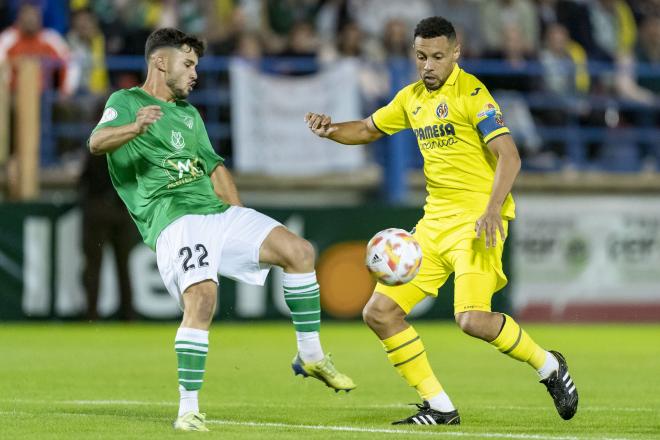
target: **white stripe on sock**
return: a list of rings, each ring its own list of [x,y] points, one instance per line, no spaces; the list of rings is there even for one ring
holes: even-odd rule
[[[189,349],[201,352],[203,352],[207,353],[208,351],[208,347],[204,347],[182,343],[175,342],[175,350],[178,349]]]
[[[303,274],[294,274],[283,272],[282,283],[284,287],[297,287],[304,286],[317,283],[316,273],[312,272]]]
[[[317,294],[312,296],[298,297],[287,297],[286,300],[300,300],[311,299],[316,298],[320,296],[320,294]]]
[[[209,331],[197,329],[181,327],[177,330],[175,341],[187,341],[191,342],[202,343],[208,345],[208,341]]]

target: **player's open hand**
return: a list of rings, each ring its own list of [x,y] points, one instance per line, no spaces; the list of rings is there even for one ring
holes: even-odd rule
[[[136,125],[140,134],[145,133],[151,125],[160,119],[163,115],[161,108],[157,105],[149,105],[139,109],[136,115]]]
[[[499,231],[503,242],[507,236],[504,229],[500,212],[498,211],[487,210],[475,223],[475,229],[477,238],[480,239],[483,232],[485,236],[485,243],[487,248],[496,246],[497,240],[497,231]]]
[[[324,114],[318,114],[309,112],[305,116],[305,122],[307,122],[308,126],[313,133],[320,137],[328,137],[331,132],[334,131],[331,127],[331,117]]]

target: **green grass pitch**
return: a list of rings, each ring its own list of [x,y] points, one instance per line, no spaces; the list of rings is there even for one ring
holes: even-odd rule
[[[180,438],[184,436],[231,439],[476,439],[568,440],[573,439],[660,439],[660,325],[529,325],[524,327],[543,346],[564,352],[580,392],[580,408],[573,421],[560,420],[544,387],[538,383],[535,373],[526,365],[503,356],[485,343],[466,337],[451,323],[416,323],[436,372],[461,414],[463,424],[457,427],[392,427],[389,422],[413,413],[406,403],[417,401],[416,393],[405,384],[388,363],[377,339],[361,323],[326,323],[322,330],[324,348],[334,354],[338,367],[355,378],[359,388],[348,394],[337,394],[314,379],[293,376],[289,365],[296,349],[292,326],[282,323],[217,324],[212,328],[207,373],[199,401],[209,420],[210,433],[175,433],[170,426],[179,405],[173,342],[177,324],[0,324],[0,439],[75,439]]]

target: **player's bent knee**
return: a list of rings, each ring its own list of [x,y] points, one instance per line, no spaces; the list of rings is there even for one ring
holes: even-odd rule
[[[454,319],[463,332],[471,336],[485,340],[493,340],[498,335],[493,336],[494,331],[493,330],[494,321],[499,319],[495,317],[500,314],[485,311],[481,311],[476,310],[457,313]]]
[[[466,312],[462,312],[455,315],[455,320],[460,329],[465,333],[471,336],[477,337],[481,337],[481,325],[478,312],[472,311],[468,311]]]
[[[295,269],[302,272],[312,271],[314,267],[315,253],[313,245],[308,241],[297,236],[289,245],[285,257],[285,264],[287,267]]]
[[[217,292],[214,283],[204,283],[189,287],[184,294],[184,313],[187,318],[195,322],[206,323],[211,323],[214,314],[217,300]]]
[[[364,306],[362,315],[364,322],[371,328],[375,330],[385,328],[395,323],[405,319],[405,312],[397,305],[392,301],[388,303],[384,301],[373,298]]]

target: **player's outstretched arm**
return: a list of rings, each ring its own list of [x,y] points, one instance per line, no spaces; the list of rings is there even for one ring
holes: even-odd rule
[[[339,143],[350,145],[358,145],[370,143],[377,140],[383,136],[383,133],[377,129],[370,117],[362,120],[337,123],[332,123],[331,118],[325,114],[307,113],[305,116],[305,121],[312,132],[318,136],[328,138]]]
[[[510,192],[521,167],[521,160],[516,146],[511,136],[507,134],[496,137],[487,144],[488,147],[498,159],[491,193],[488,205],[485,212],[477,221],[475,226],[475,230],[478,238],[484,231],[486,247],[495,246],[497,238],[497,231],[499,230],[502,240],[506,239],[502,222],[501,213],[502,206],[507,196]]]
[[[236,185],[230,173],[224,165],[220,164],[213,171],[210,176],[212,181],[215,193],[220,199],[233,206],[242,206]]]
[[[151,105],[139,109],[136,115],[136,121],[122,126],[101,128],[93,133],[89,140],[89,148],[91,153],[95,155],[105,154],[114,151],[141,134],[145,133],[151,125],[161,118],[163,114],[159,105]]]

